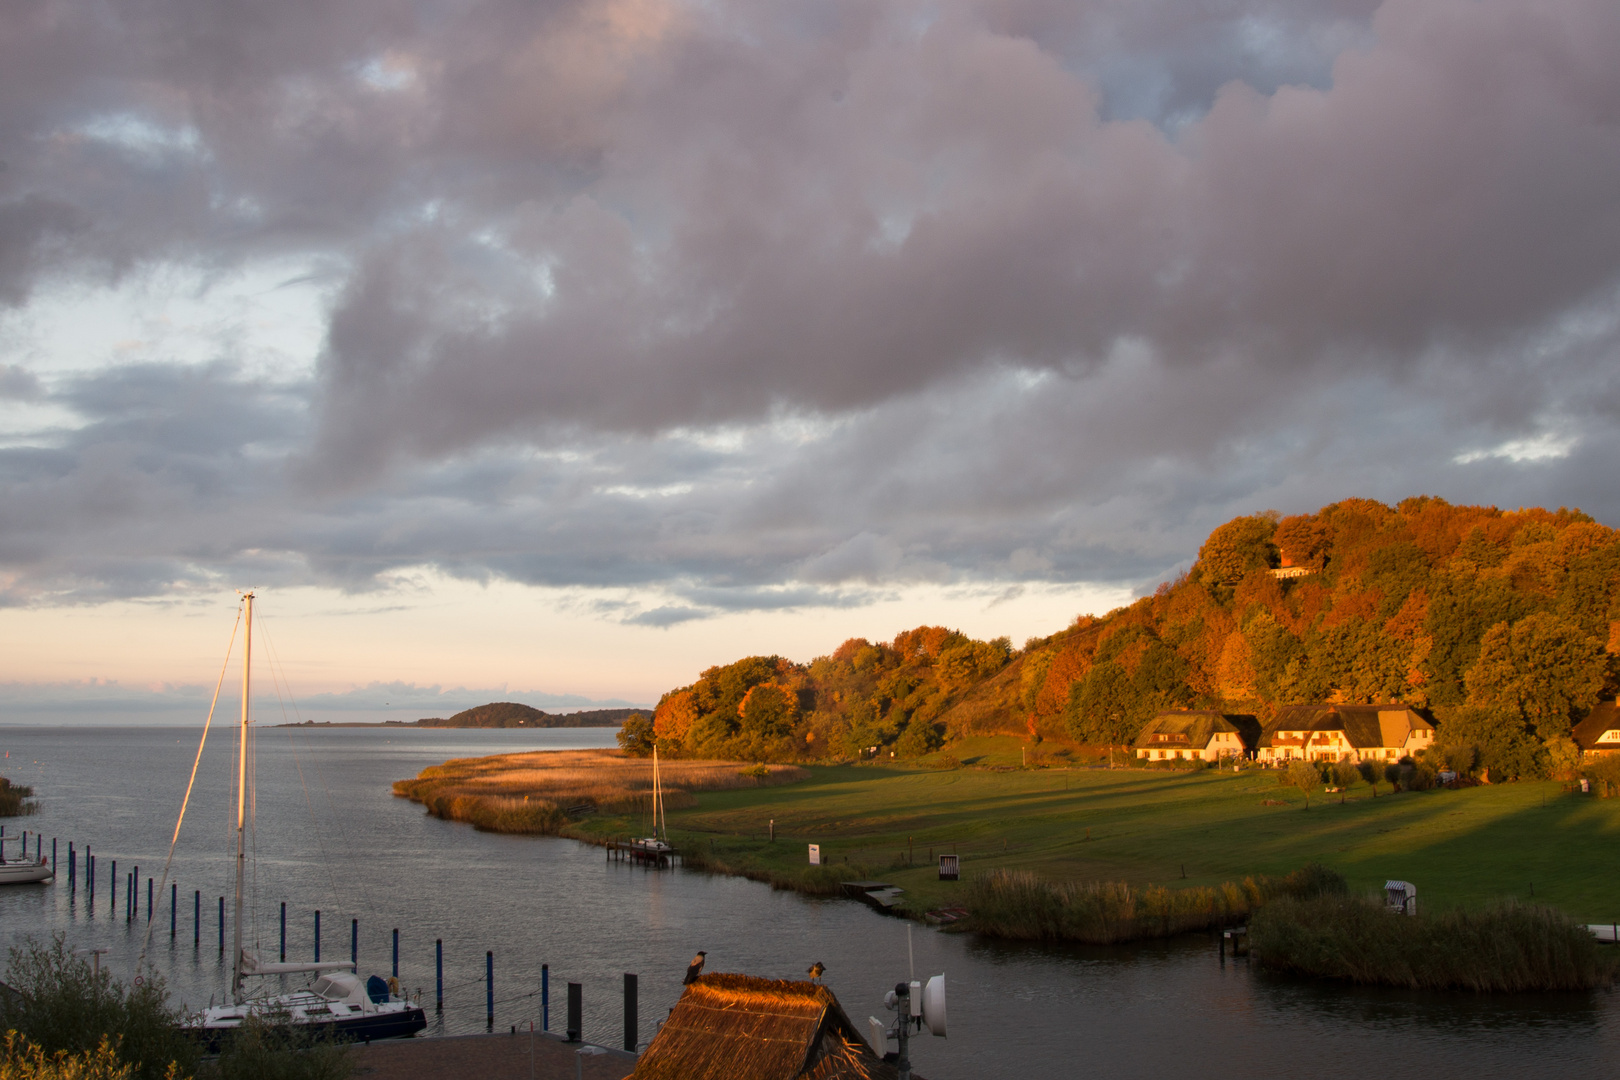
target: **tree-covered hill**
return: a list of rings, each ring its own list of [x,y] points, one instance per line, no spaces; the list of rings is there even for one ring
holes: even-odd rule
[[[602,709],[563,714],[551,714],[524,704],[512,702],[500,702],[487,704],[461,711],[448,718],[428,718],[417,721],[417,726],[443,728],[584,727],[617,726],[639,710],[631,709]]]
[[[1454,506],[1436,497],[1417,497],[1393,506],[1354,498],[1293,518],[1267,513],[1233,519],[1208,536],[1190,573],[1130,605],[1013,649],[1006,639],[982,642],[941,627],[918,627],[882,644],[855,638],[805,665],[774,657],[751,657],[703,672],[697,683],[664,694],[653,719],[660,745],[673,752],[754,757],[848,757],[874,746],[912,757],[971,734],[1011,733],[1100,744],[1128,742],[1156,710],[1175,706],[1215,707],[1267,717],[1281,705],[1314,701],[1377,702],[1395,699],[1433,710],[1441,730],[1434,754],[1454,765],[1519,776],[1547,769],[1571,754],[1569,726],[1616,689],[1620,643],[1620,534],[1578,511]]]

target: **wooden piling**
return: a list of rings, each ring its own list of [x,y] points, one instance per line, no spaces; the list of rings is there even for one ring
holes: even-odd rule
[[[218,899],[218,935],[219,951],[222,956],[225,950],[225,898],[221,895]]]
[[[286,901],[280,903],[280,962],[286,962]]]
[[[436,1012],[442,1013],[443,1009],[443,952],[442,939],[436,939],[436,960],[435,964],[436,978]]]
[[[354,917],[351,921],[351,962],[356,964],[356,972],[358,975],[358,919]]]
[[[549,964],[543,964],[541,975],[541,995],[542,1031],[549,1031]]]
[[[200,948],[200,890],[194,890],[194,948]]]
[[[635,1053],[638,1043],[638,997],[637,974],[623,973],[623,989],[624,1049],[631,1053]]]
[[[397,979],[399,975],[399,929],[394,927],[392,935],[393,941],[392,972],[392,976]]]
[[[320,960],[320,909],[314,910],[314,962],[318,963]]]
[[[494,1012],[493,965],[493,951],[486,951],[486,1000],[487,1026],[489,1030],[493,1031]]]
[[[177,939],[177,882],[171,882],[171,942]]]
[[[567,1019],[566,1042],[579,1042],[582,1038],[582,984],[577,982],[568,982],[567,987]]]

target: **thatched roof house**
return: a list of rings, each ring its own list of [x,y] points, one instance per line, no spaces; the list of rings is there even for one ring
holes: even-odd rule
[[[1578,744],[1585,755],[1596,757],[1620,752],[1620,703],[1608,701],[1597,704],[1587,717],[1573,727],[1571,737]]]
[[[632,1080],[897,1080],[897,1069],[873,1052],[827,987],[807,981],[773,980],[733,974],[706,974],[687,987],[669,1017],[638,1060]]]
[[[1213,710],[1171,709],[1161,711],[1145,724],[1134,745],[1137,759],[1156,761],[1180,759],[1214,761],[1245,756],[1255,747],[1261,728],[1255,717],[1244,714],[1226,714]]]
[[[1320,703],[1282,707],[1265,727],[1260,738],[1258,755],[1262,761],[1281,762],[1301,758],[1314,761],[1394,761],[1433,744],[1435,733],[1434,725],[1410,707],[1397,703],[1379,705]]]

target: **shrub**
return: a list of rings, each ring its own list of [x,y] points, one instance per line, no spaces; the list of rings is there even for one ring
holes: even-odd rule
[[[60,1051],[47,1055],[43,1048],[15,1031],[6,1031],[0,1051],[0,1080],[132,1080],[134,1067],[121,1060],[115,1051],[113,1041],[104,1036],[96,1048],[79,1054]],[[176,1076],[172,1066],[169,1076]]]
[[[1347,788],[1353,785],[1362,776],[1359,768],[1353,763],[1346,761],[1342,761],[1333,764],[1331,768],[1335,787]]]
[[[1267,967],[1299,974],[1415,989],[1461,989],[1504,992],[1590,989],[1611,984],[1620,965],[1620,957],[1601,952],[1595,938],[1583,927],[1554,909],[1508,901],[1478,912],[1449,911],[1436,916],[1392,916],[1378,900],[1325,893],[1311,898],[1281,897],[1265,907],[1251,921],[1250,934],[1255,957]]]
[[[195,1045],[175,1028],[177,1018],[167,1006],[167,990],[161,977],[153,976],[130,987],[114,979],[108,970],[94,971],[88,961],[70,952],[63,935],[57,934],[47,946],[31,942],[11,948],[5,981],[19,993],[0,1000],[0,1026],[15,1031],[48,1054],[84,1055],[98,1050],[105,1038],[117,1039],[117,1054],[143,1080],[160,1080],[174,1070],[190,1074],[199,1056]]]
[[[326,1034],[288,1025],[274,1025],[252,1016],[223,1044],[216,1066],[219,1080],[345,1080],[353,1071],[348,1048]]]

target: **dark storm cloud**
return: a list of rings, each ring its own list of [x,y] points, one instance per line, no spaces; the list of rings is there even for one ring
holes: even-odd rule
[[[540,585],[656,587],[666,596],[609,616],[662,627],[724,611],[864,603],[893,582],[1146,580],[1175,571],[1218,520],[1269,505],[1292,512],[1352,494],[1517,503],[1578,502],[1612,522],[1620,509],[1602,464],[1620,425],[1614,305],[1620,268],[1620,9],[1606,0],[1330,0],[1201,4],[1038,1],[682,5],[660,0],[495,0],[458,6],[363,0],[240,8],[175,0],[102,7],[33,0],[0,27],[0,302],[22,319],[43,288],[96,285],[171,264],[222,273],[269,256],[307,261],[332,285],[323,351],[308,380],[270,381],[232,355],[202,367],[78,358],[66,376],[0,354],[0,397],[75,418],[0,448],[0,552],[10,604],[163,594],[240,576],[370,590],[391,570],[428,564],[476,581],[498,576]]]

